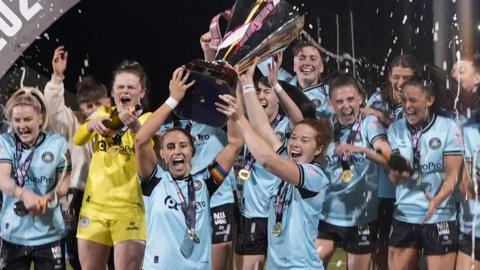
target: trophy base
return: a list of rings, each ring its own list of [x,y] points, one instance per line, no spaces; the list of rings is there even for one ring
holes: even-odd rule
[[[214,127],[223,127],[226,123],[228,119],[225,115],[217,111],[215,106],[215,102],[222,102],[217,95],[227,94],[234,95],[237,75],[235,71],[225,65],[221,64],[206,62],[200,59],[196,59],[186,65],[186,69],[191,72],[189,80],[195,80],[195,84],[187,91],[185,96],[175,109],[174,112],[180,118],[188,119]]]

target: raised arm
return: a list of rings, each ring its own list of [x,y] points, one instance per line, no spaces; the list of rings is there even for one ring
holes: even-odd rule
[[[52,60],[52,65],[53,73],[50,81],[46,85],[44,91],[45,102],[48,109],[48,114],[52,131],[60,134],[69,140],[72,137],[79,122],[74,112],[65,105],[64,92],[65,90],[63,82],[68,59],[68,53],[63,46],[59,46],[55,51]]]
[[[276,149],[280,148],[282,144],[281,142],[270,125],[270,122],[266,114],[265,110],[260,104],[257,97],[256,90],[254,85],[253,76],[258,59],[256,58],[254,62],[245,73],[239,75],[239,80],[241,84],[243,92],[243,96],[248,117],[249,120],[253,128],[257,131],[261,138],[265,140],[272,149]]]
[[[268,170],[283,180],[291,183],[295,185],[298,185],[300,181],[300,172],[296,163],[292,160],[284,158],[277,154],[269,144],[255,132],[253,128],[243,114],[234,113],[237,107],[235,98],[231,97],[223,97],[222,99],[227,105],[218,104],[217,106],[219,111],[230,117],[230,121],[237,123],[237,129],[241,134],[249,149],[249,150],[260,164]]]
[[[269,73],[268,74],[268,79],[271,86],[274,90],[279,100],[280,105],[293,126],[304,119],[302,112],[296,104],[284,90],[278,81],[278,76],[281,66],[283,59],[283,53],[279,51],[276,56],[272,58],[272,63],[269,63],[268,66]]]
[[[162,125],[176,106],[183,98],[187,89],[195,83],[195,81],[186,84],[190,73],[185,71],[184,67],[180,67],[175,70],[169,83],[170,95],[168,99],[150,116],[137,133],[135,139],[135,145],[137,165],[139,175],[143,178],[148,179],[154,170],[157,163],[156,154],[150,144],[151,139],[156,135]]]
[[[203,34],[200,39],[200,43],[202,50],[204,54],[204,60],[207,61],[213,61],[215,58],[215,50],[212,49],[210,45],[212,40],[212,37],[210,32],[207,32]]]

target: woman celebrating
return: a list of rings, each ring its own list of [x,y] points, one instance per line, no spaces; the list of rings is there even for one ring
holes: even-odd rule
[[[402,118],[404,113],[401,104],[401,93],[404,83],[418,72],[418,63],[414,56],[407,54],[402,54],[393,58],[389,65],[388,80],[380,89],[371,96],[367,102],[366,107],[362,108],[362,112],[365,116],[371,114],[376,115],[386,128],[395,120]],[[378,219],[378,232],[377,247],[374,252],[372,259],[374,265],[374,269],[388,269],[388,241],[391,223],[393,218],[393,213],[395,198],[395,186],[388,180],[388,169],[382,167],[378,167],[378,195],[379,200],[378,213],[382,218]]]
[[[454,200],[451,195],[455,187],[456,181],[462,163],[461,132],[452,120],[438,115],[432,110],[435,100],[435,94],[430,84],[414,79],[405,83],[403,87],[402,103],[405,114],[405,118],[396,121],[388,128],[388,138],[393,151],[398,153],[412,164],[413,174],[408,174],[391,170],[389,176],[392,181],[397,184],[396,193],[396,201],[389,243],[389,269],[414,269],[418,261],[418,252],[422,249],[427,261],[428,269],[454,269],[458,235],[456,221],[456,211]]]
[[[56,134],[44,132],[47,122],[47,112],[44,99],[41,92],[33,88],[21,88],[11,96],[6,105],[6,114],[13,131],[0,135],[0,188],[5,196],[1,213],[1,236],[3,243],[1,250],[1,257],[4,269],[24,269],[29,270],[33,261],[36,269],[65,269],[65,254],[63,237],[65,229],[61,211],[57,204],[59,198],[64,196],[68,191],[70,175],[68,144],[64,138]]]
[[[269,195],[270,203],[267,230],[268,230],[267,269],[323,269],[323,265],[317,254],[315,244],[322,204],[323,192],[328,182],[328,178],[320,167],[315,161],[322,160],[324,151],[332,138],[332,128],[327,120],[320,120],[308,119],[301,121],[294,127],[286,148],[270,126],[266,113],[260,109],[254,121],[263,121],[261,134],[269,134],[262,138],[257,134],[243,115],[234,111],[237,106],[235,98],[229,96],[221,97],[228,105],[218,104],[220,111],[230,116],[231,121],[235,121],[245,140],[249,150],[258,162],[281,180],[275,184]],[[248,93],[250,85],[245,85],[243,91]]]
[[[77,232],[79,256],[82,269],[97,269],[102,268],[106,265],[110,247],[114,245],[114,257],[115,267],[122,269],[139,269],[141,265],[146,238],[145,227],[145,214],[142,195],[136,168],[134,146],[135,134],[150,114],[143,114],[139,105],[145,94],[147,77],[141,65],[137,62],[123,61],[113,74],[113,98],[117,108],[109,108],[101,106],[77,131],[74,136],[74,143],[81,146],[93,139],[94,148],[82,204]]]
[[[178,103],[184,96],[186,91],[195,81],[186,84],[189,74],[181,67],[174,71],[170,84],[170,96],[163,105],[159,107],[140,130],[136,137],[136,146],[138,170],[142,181],[143,194],[148,197],[147,214],[147,233],[150,239],[147,243],[143,265],[144,269],[211,269],[211,232],[209,200],[211,196],[223,182],[235,159],[243,145],[243,141],[235,135],[235,130],[228,124],[228,143],[224,148],[207,167],[195,174],[191,175],[192,159],[195,154],[193,139],[188,131],[178,127],[171,128],[163,134],[160,150],[160,155],[165,165],[166,170],[158,165],[156,154],[150,145],[150,141]]]

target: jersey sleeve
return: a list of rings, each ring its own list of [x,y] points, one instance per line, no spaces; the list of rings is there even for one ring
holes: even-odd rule
[[[363,126],[363,130],[367,136],[367,140],[372,147],[377,139],[387,139],[387,136],[386,131],[383,125],[379,119],[376,116],[370,115],[365,118]]]
[[[303,199],[313,197],[328,185],[329,182],[327,177],[322,168],[317,164],[303,163],[297,165],[298,167],[300,177],[298,185],[296,187],[300,192]]]
[[[390,125],[387,132],[388,142],[390,145],[393,154],[394,153],[399,153],[399,150],[397,142],[396,133],[396,129],[397,125],[395,123]]]
[[[151,174],[148,178],[144,178],[139,175],[140,182],[143,195],[149,197],[158,183],[164,178],[165,178],[165,172],[158,164],[154,169]]]
[[[463,144],[462,134],[460,128],[452,121],[450,120],[448,121],[449,125],[448,134],[446,138],[446,143],[444,152],[444,156],[448,156],[448,155],[452,156],[462,155],[462,142]]]
[[[60,151],[62,155],[56,169],[58,173],[59,172],[63,172],[64,170],[69,171],[71,171],[71,164],[72,166],[70,151],[68,147],[68,145],[66,141],[63,137],[58,137],[62,142],[63,146]]]
[[[6,136],[0,136],[0,163],[9,163],[13,165],[13,160],[14,158],[13,154],[10,150],[11,146],[10,148],[8,142],[5,137]]]

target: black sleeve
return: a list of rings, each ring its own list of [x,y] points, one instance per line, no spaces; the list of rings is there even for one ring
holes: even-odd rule
[[[140,176],[139,175],[141,185],[142,193],[145,196],[150,196],[156,186],[161,180],[161,178],[159,178],[155,177],[156,173],[158,169],[158,166],[155,166],[155,168],[151,174],[149,178],[146,179]]]

